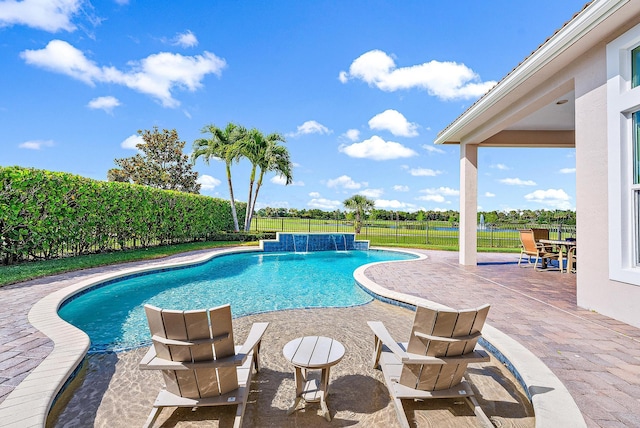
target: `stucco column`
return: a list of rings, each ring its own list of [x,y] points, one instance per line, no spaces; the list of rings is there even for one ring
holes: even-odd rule
[[[477,265],[477,181],[478,177],[477,164],[477,157],[478,145],[460,143],[460,216],[459,239],[459,263],[463,265]]]

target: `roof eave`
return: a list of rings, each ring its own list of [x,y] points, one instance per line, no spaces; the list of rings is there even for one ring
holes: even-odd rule
[[[460,144],[462,138],[473,128],[474,123],[500,102],[512,91],[524,83],[569,48],[578,40],[588,33],[613,14],[631,0],[594,0],[562,28],[541,46],[479,100],[440,133],[435,140],[434,144]]]

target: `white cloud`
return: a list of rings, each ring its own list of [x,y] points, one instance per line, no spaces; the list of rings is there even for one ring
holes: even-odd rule
[[[409,187],[405,185],[394,185],[393,188],[394,191],[404,192],[408,192],[409,191]]]
[[[379,209],[396,210],[400,210],[400,209],[411,212],[420,209],[416,205],[399,201],[397,200],[393,200],[375,199],[375,207]]]
[[[366,158],[376,160],[386,160],[409,157],[417,155],[415,151],[396,142],[387,142],[377,136],[372,136],[371,138],[362,142],[349,145],[341,145],[338,150],[354,158]]]
[[[425,195],[417,197],[416,199],[423,201],[437,202],[440,203],[444,202],[446,200],[445,197],[439,194],[427,194],[429,195]]]
[[[346,175],[343,175],[335,179],[331,179],[327,181],[327,187],[332,188],[336,188],[340,187],[340,188],[357,190],[364,186],[366,187],[368,183],[364,182],[360,183],[355,182],[352,178]]]
[[[19,148],[34,150],[40,150],[45,147],[50,147],[54,146],[54,142],[51,140],[30,140],[32,141],[27,141],[19,144]]]
[[[532,180],[524,180],[517,178],[505,178],[498,181],[501,183],[509,185],[528,186],[535,186],[536,184],[537,183]]]
[[[549,206],[555,209],[561,209],[565,210],[571,208],[570,197],[563,189],[549,189],[547,190],[537,190],[524,196],[526,200],[544,205]]]
[[[212,53],[205,51],[202,55],[188,56],[165,52],[153,54],[139,61],[129,61],[130,70],[122,71],[112,66],[99,66],[93,61],[87,58],[84,53],[63,40],[51,40],[44,49],[36,50],[26,50],[20,53],[21,58],[28,64],[72,77],[94,87],[98,83],[119,84],[155,98],[165,107],[177,107],[181,103],[172,97],[172,91],[176,88],[186,89],[192,92],[202,87],[202,81],[206,75],[212,73],[220,76],[222,69],[226,66],[226,62]]]
[[[511,169],[507,166],[503,164],[495,164],[490,166],[490,168],[492,168],[500,170],[507,170]]]
[[[310,192],[308,195],[312,198],[318,198],[320,197],[320,193],[318,192]]]
[[[420,191],[421,193],[432,194],[436,194],[448,196],[459,196],[459,190],[454,189],[447,187],[441,187],[437,188],[429,188],[421,190]]]
[[[110,114],[114,108],[121,105],[118,99],[112,96],[105,96],[103,97],[98,97],[91,100],[87,105],[88,108],[93,109],[101,109]]]
[[[358,192],[357,193],[363,196],[365,196],[369,198],[379,198],[384,193],[384,189],[378,188],[380,189],[365,189]]]
[[[412,176],[431,176],[433,177],[441,174],[442,172],[443,171],[428,169],[430,168],[413,168],[409,170],[409,172]]]
[[[563,174],[572,174],[576,172],[576,168],[561,168],[559,172]]]
[[[329,210],[333,211],[341,207],[342,203],[336,200],[331,200],[323,198],[314,198],[307,203],[308,207],[315,208],[325,210]]]
[[[422,145],[422,149],[423,148],[428,152],[432,153],[445,154],[446,152],[445,150],[438,148],[433,145],[429,145],[425,144],[426,145]]]
[[[201,184],[201,189],[204,191],[211,191],[221,184],[221,181],[209,175],[204,174],[202,175],[198,176],[197,183]]]
[[[80,12],[83,0],[57,0],[53,1],[33,0],[26,0],[20,1],[10,0],[0,1],[0,28],[15,25],[22,25],[54,33],[63,30],[70,32],[74,31],[76,27],[71,21],[72,17]]]
[[[318,122],[314,120],[310,120],[305,122],[301,125],[297,127],[297,131],[292,133],[287,134],[288,136],[295,137],[303,135],[312,134],[318,134],[322,135],[325,134],[329,134],[333,132],[323,125]]]
[[[125,139],[125,140],[121,142],[121,147],[126,149],[130,149],[137,150],[137,144],[141,144],[145,142],[144,141],[143,139],[140,135],[136,134],[133,134]]]
[[[177,34],[174,40],[174,45],[178,45],[184,48],[193,47],[198,46],[198,41],[195,35],[189,30],[183,33]]]
[[[358,140],[360,136],[360,131],[357,129],[349,129],[343,134],[342,135],[343,138],[345,138],[350,141],[354,142]]]
[[[286,185],[286,177],[285,177],[281,175],[276,175],[270,179],[270,182],[279,185]],[[288,185],[295,186],[304,186],[304,182],[300,181],[294,181]]]
[[[459,196],[459,190],[441,186],[437,188],[429,188],[420,190],[420,193],[425,193],[425,195],[420,196],[416,198],[417,200],[435,202],[440,203],[444,202],[451,203],[445,199],[448,196]]]
[[[288,201],[279,201],[259,202],[260,201],[256,202],[256,209],[258,210],[262,208],[268,208],[266,207],[277,208],[283,208],[287,209],[291,207]]]
[[[487,197],[494,197],[497,196],[493,193],[489,192],[485,192],[484,196]]]
[[[359,79],[381,90],[391,92],[396,90],[418,88],[426,90],[430,95],[446,100],[475,98],[482,95],[495,85],[495,81],[482,82],[477,74],[465,65],[454,62],[441,62],[433,60],[422,64],[407,67],[397,68],[393,58],[381,50],[373,50],[363,54],[352,62],[348,72],[344,71],[340,72],[339,78],[342,83],[346,83],[350,79]]]
[[[408,122],[406,118],[399,112],[392,109],[387,110],[378,114],[368,121],[369,129],[378,130],[389,130],[394,136],[413,137],[418,135],[417,129],[418,125],[417,124]]]

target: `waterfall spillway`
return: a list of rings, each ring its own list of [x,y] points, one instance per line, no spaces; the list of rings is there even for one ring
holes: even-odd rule
[[[292,238],[294,250],[295,253],[308,253],[309,251],[309,235],[307,234],[295,234],[291,236],[293,237]],[[304,241],[300,240],[303,242],[296,243],[297,238],[304,238]],[[297,245],[300,244],[302,245]]]
[[[332,233],[331,237],[333,241],[334,245],[335,251],[340,251],[339,247],[338,246],[336,237],[340,238],[341,237],[342,238],[343,250],[343,251],[347,251],[346,236],[345,234],[337,234],[333,235]]]

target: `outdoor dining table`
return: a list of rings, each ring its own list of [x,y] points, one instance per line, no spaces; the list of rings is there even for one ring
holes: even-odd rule
[[[559,263],[560,271],[564,273],[563,264],[563,250],[567,255],[567,266],[566,273],[571,272],[571,266],[568,265],[572,262],[569,258],[569,253],[576,245],[576,240],[563,240],[543,239],[538,240],[540,243],[553,245],[557,247],[559,252]]]

